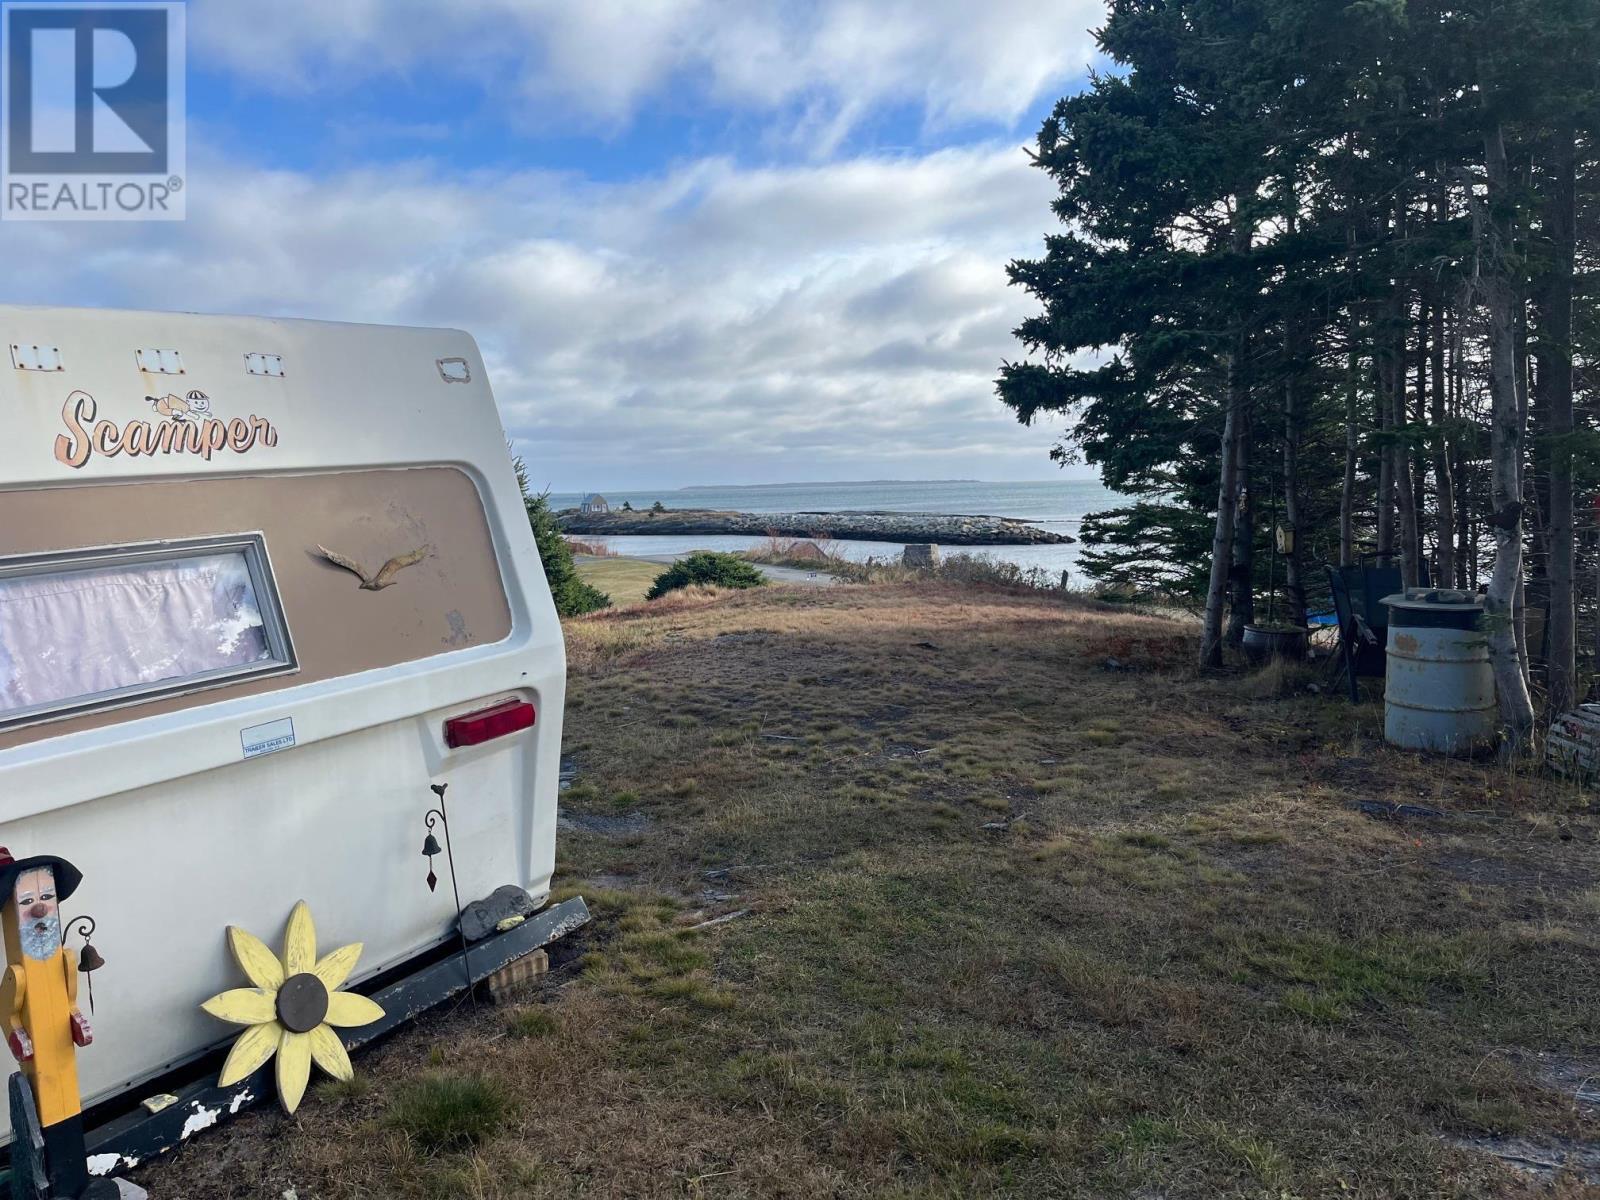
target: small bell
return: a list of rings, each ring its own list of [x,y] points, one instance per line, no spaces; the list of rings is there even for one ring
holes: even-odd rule
[[[105,961],[94,946],[86,941],[80,953],[78,967],[80,971],[87,974],[99,969],[105,965]]]
[[[426,836],[422,851],[429,861],[429,869],[426,879],[430,892],[436,889],[438,878],[433,869],[433,857],[441,852],[441,848],[434,834],[430,831]]]
[[[88,998],[91,1014],[95,1013],[95,1006],[92,973],[104,966],[106,962],[89,939],[95,924],[92,918],[82,917],[71,923],[69,929],[80,921],[84,922],[85,926],[81,931],[84,942],[78,956],[77,970],[83,975],[87,988]]]

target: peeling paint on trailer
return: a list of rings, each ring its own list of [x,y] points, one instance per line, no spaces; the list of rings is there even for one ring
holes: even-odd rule
[[[199,1103],[195,1103],[193,1113],[186,1119],[180,1134],[180,1139],[185,1140],[197,1133],[213,1126],[217,1123],[221,1112],[220,1108],[204,1108]]]

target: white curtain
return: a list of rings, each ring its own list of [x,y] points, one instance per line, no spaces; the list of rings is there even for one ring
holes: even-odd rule
[[[177,559],[173,561],[71,571],[0,579],[0,713],[90,697],[134,685],[174,681],[221,668],[240,666],[269,658],[270,652],[243,552]]]

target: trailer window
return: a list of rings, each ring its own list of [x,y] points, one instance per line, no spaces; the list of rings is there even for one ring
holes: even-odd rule
[[[260,534],[192,541],[0,559],[0,728],[294,669],[295,662]]]

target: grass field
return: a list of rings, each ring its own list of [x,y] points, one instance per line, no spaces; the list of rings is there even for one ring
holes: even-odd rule
[[[473,1197],[1461,1197],[1590,1195],[1574,1174],[1551,1182],[1495,1156],[1548,1159],[1600,1141],[1600,1120],[1579,1089],[1600,1071],[1597,825],[1586,794],[1487,764],[1424,760],[1382,746],[1379,709],[1314,695],[1282,671],[1197,680],[1188,626],[1051,596],[954,587],[869,587],[677,596],[653,606],[573,621],[567,743],[580,777],[564,798],[558,888],[588,896],[600,920],[524,1005],[435,1015],[357,1061],[357,1084],[321,1087],[293,1120],[263,1111],[140,1176],[158,1197]],[[1439,815],[1380,820],[1361,805],[1407,804]]]
[[[666,565],[624,557],[598,558],[585,556],[576,559],[576,569],[581,579],[609,595],[616,606],[621,607],[642,603],[648,590],[658,576],[667,569]]]

